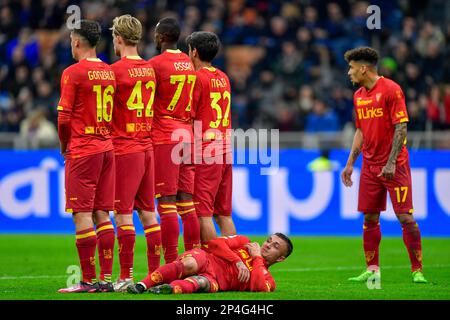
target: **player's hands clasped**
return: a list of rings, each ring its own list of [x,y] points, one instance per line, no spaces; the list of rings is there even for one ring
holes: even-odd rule
[[[341,178],[343,183],[346,187],[350,187],[354,184],[353,183],[351,179],[351,176],[353,171],[353,167],[349,166],[346,166],[343,171],[341,175]]]
[[[241,261],[240,261],[236,263],[236,266],[239,272],[238,276],[238,280],[241,282],[248,282],[250,279],[250,272],[246,265]]]
[[[382,170],[378,176],[379,177],[383,177],[388,180],[390,180],[394,178],[395,174],[395,164],[388,162],[382,169]]]

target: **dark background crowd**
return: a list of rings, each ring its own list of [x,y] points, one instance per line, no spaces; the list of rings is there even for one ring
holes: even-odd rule
[[[143,40],[140,46],[141,55],[147,59],[157,54],[153,40],[154,26],[161,17],[172,16],[179,18],[182,28],[179,47],[186,52],[185,37],[194,31],[204,30],[217,32],[223,44],[223,49],[214,64],[228,73],[232,83],[232,97],[233,127],[246,128],[278,128],[282,131],[338,131],[353,126],[352,97],[354,89],[347,76],[348,67],[343,57],[344,51],[359,46],[372,46],[380,51],[379,70],[381,74],[398,82],[404,90],[410,118],[409,129],[414,131],[450,129],[450,45],[450,2],[445,0],[423,1],[401,0],[397,1],[299,0],[288,1],[246,0],[128,1],[62,1],[50,0],[34,1],[26,0],[14,1],[0,0],[0,132],[20,132],[22,136],[40,135],[57,139],[55,127],[60,78],[63,69],[75,62],[71,55],[69,31],[66,26],[67,7],[73,3],[81,7],[82,18],[93,19],[101,22],[103,37],[97,49],[100,58],[109,64],[117,60],[113,53],[110,27],[113,17],[127,13],[136,16],[144,26]],[[381,29],[369,29],[365,23],[370,15],[366,12],[368,5],[378,5],[381,10]]]

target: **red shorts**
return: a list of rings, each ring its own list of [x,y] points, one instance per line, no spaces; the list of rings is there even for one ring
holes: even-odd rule
[[[157,145],[154,145],[155,163],[155,189],[156,197],[177,195],[178,191],[190,194],[193,194],[194,188],[194,165],[192,162],[192,147],[190,143],[188,148],[182,149],[176,154],[177,158],[173,162],[172,155],[172,149],[178,144],[161,144]],[[176,160],[184,159],[182,163],[176,163]]]
[[[223,164],[199,164],[195,166],[194,200],[197,216],[202,217],[211,217],[214,215],[227,216],[231,216],[232,210],[232,165],[224,162]],[[226,156],[224,153],[224,161]]]
[[[114,210],[119,214],[132,214],[134,209],[150,211],[154,211],[154,157],[153,150],[146,150],[146,151],[115,156],[116,166],[116,184],[115,203]]]
[[[390,196],[394,211],[396,214],[413,213],[412,196],[412,186],[409,160],[405,160],[407,161],[401,165],[397,164],[394,178],[390,180],[387,180],[383,177],[377,177],[385,166],[377,166],[367,165],[363,162],[360,179],[358,203],[358,211],[366,213],[375,213],[386,210],[386,191],[388,191]]]
[[[192,257],[196,260],[198,268],[196,275],[206,277],[210,283],[210,292],[217,292],[219,289],[219,285],[217,279],[216,272],[219,267],[215,264],[213,262],[214,257],[205,251],[201,249],[194,249],[187,251],[180,255],[176,260],[181,261],[188,257]]]
[[[67,159],[65,165],[65,180],[66,202],[66,211],[75,213],[78,212],[91,212],[95,210],[111,211],[114,207],[115,177],[115,164],[114,153],[113,150],[79,158]]]

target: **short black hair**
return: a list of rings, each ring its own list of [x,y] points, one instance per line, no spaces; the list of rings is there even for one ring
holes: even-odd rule
[[[279,237],[285,241],[287,245],[288,250],[285,257],[286,258],[292,253],[293,249],[293,245],[291,241],[285,234],[278,232],[273,234]]]
[[[164,36],[165,37],[165,41],[172,43],[176,43],[178,40],[181,32],[179,22],[175,19],[170,17],[166,17],[166,18],[161,19],[158,23],[156,30],[156,32]]]
[[[344,55],[345,59],[348,62],[353,61],[360,62],[358,61],[363,61],[373,66],[376,66],[378,62],[379,57],[378,52],[374,49],[370,47],[359,47],[346,51]]]
[[[195,32],[188,36],[186,40],[186,44],[192,49],[197,49],[198,54],[201,61],[211,62],[217,54],[220,48],[220,41],[217,35],[213,32],[199,31],[200,32]]]
[[[96,21],[82,19],[84,20],[80,20],[80,28],[74,28],[73,31],[75,34],[79,35],[85,39],[89,44],[91,47],[95,47],[98,43],[100,39],[101,33],[101,28],[100,24]]]

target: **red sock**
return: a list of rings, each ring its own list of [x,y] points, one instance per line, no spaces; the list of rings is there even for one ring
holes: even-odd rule
[[[120,279],[133,278],[133,267],[134,251],[136,235],[135,231],[135,227],[132,225],[122,225],[117,228],[117,235],[119,248],[120,274]]]
[[[161,238],[161,228],[159,224],[153,224],[148,226],[144,226],[144,230],[146,238],[147,246],[148,273],[150,274],[157,269],[160,265]]]
[[[198,219],[195,210],[194,204],[192,200],[186,200],[177,202],[177,209],[178,213],[181,217],[183,226],[183,235],[185,251],[191,250],[194,248],[200,248],[200,227]]]
[[[86,229],[76,232],[76,245],[78,252],[82,273],[83,278],[82,282],[88,282],[92,283],[96,281],[96,274],[95,253],[97,242],[96,234],[93,228]]]
[[[150,274],[144,279],[140,282],[144,283],[147,288],[163,283],[170,283],[175,280],[180,279],[183,275],[183,271],[184,267],[181,261],[174,261],[173,262],[160,267],[156,270]]]
[[[197,292],[199,288],[199,286],[196,280],[192,278],[187,278],[183,280],[176,280],[171,282],[170,285],[172,285],[174,294],[187,294]]]
[[[402,223],[403,235],[403,240],[408,251],[411,264],[412,271],[422,270],[422,255],[421,236],[420,231],[418,225],[415,221],[413,221],[403,224]]]
[[[179,226],[178,217],[175,203],[158,203],[158,211],[160,215],[161,235],[161,241],[164,253],[164,259],[166,264],[174,261],[178,256],[178,248]]]
[[[375,222],[364,222],[363,231],[363,245],[366,259],[366,263],[368,267],[373,266],[379,267],[379,246],[381,239],[381,234],[379,221]]]
[[[114,232],[114,228],[111,221],[107,221],[96,226],[98,248],[100,267],[100,280],[110,282],[111,280],[113,262],[114,250],[115,236]]]

